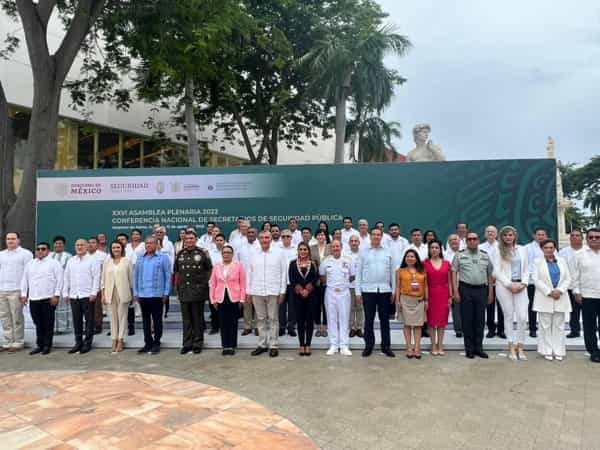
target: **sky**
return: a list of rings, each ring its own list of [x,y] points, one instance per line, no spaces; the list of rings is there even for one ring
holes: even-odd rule
[[[378,0],[397,29],[411,40],[413,47],[405,58],[388,57],[388,64],[397,69],[409,81],[398,89],[393,103],[385,113],[385,119],[401,121],[404,137],[397,143],[397,152],[406,153],[413,148],[412,129],[415,124],[424,122],[432,124],[432,140],[441,147],[449,160],[477,159],[532,158],[545,157],[548,135],[554,138],[557,158],[564,162],[584,163],[600,152],[600,3],[596,0],[580,0],[573,2],[538,0],[516,1],[444,0]]]

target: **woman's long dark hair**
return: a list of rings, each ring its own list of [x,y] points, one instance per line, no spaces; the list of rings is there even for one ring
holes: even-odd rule
[[[428,258],[431,258],[431,245],[434,244],[438,244],[440,248],[440,257],[442,260],[444,259],[443,254],[443,247],[441,241],[440,241],[437,239],[434,240],[429,242],[428,245]]]
[[[399,267],[404,268],[408,267],[407,263],[406,262],[406,256],[410,253],[411,253],[416,257],[415,268],[420,273],[424,272],[424,267],[417,251],[413,249],[408,249],[404,255],[401,266]]]
[[[330,244],[330,239],[329,235],[326,231],[321,229],[317,229],[314,235],[315,239],[316,239],[319,234],[324,234],[326,238],[326,244]]]

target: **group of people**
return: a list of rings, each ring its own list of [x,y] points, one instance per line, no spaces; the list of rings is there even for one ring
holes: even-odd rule
[[[351,217],[344,217],[343,228],[330,231],[326,222],[321,222],[314,234],[309,227],[299,228],[297,220],[292,217],[285,228],[267,222],[257,229],[240,217],[236,228],[227,238],[215,223],[207,223],[207,232],[199,237],[194,227],[181,228],[176,243],[169,240],[165,228],[157,224],[144,240],[141,230],[132,230],[131,235],[121,234],[108,245],[104,235],[75,241],[75,256],[64,256],[64,237],[54,239],[54,253],[47,242],[37,243],[35,257],[20,246],[18,232],[6,234],[6,250],[0,252],[0,314],[5,340],[2,349],[13,353],[24,347],[23,305],[28,304],[36,330],[36,344],[30,354],[50,353],[60,304],[70,307],[75,343],[70,353],[88,353],[105,309],[110,316],[110,333],[115,354],[124,350],[125,337],[135,331],[135,303],[140,305],[145,343],[138,353],[160,353],[164,313],[166,316],[172,289],[180,300],[183,325],[182,354],[202,352],[205,328],[204,308],[208,300],[210,308],[210,333],[220,333],[224,355],[233,355],[237,347],[239,318],[243,318],[243,337],[255,332],[259,342],[252,355],[278,356],[278,337],[286,333],[299,339],[299,356],[310,356],[313,335],[329,338],[328,355],[351,356],[350,337],[364,337],[363,357],[371,356],[375,346],[374,321],[379,316],[382,354],[392,357],[389,319],[402,320],[408,359],[422,359],[422,337],[430,337],[432,356],[445,356],[444,337],[451,313],[456,336],[464,339],[466,358],[488,357],[483,348],[484,330],[487,321],[487,338],[498,336],[508,340],[508,358],[515,361],[528,359],[524,349],[526,333],[538,339],[538,351],[546,360],[563,360],[566,352],[565,338],[579,337],[582,314],[585,345],[592,361],[599,362],[598,334],[600,315],[600,229],[593,228],[584,233],[574,229],[570,234],[570,245],[558,251],[557,245],[542,227],[536,229],[531,243],[521,247],[517,230],[509,225],[498,230],[492,224],[486,228],[484,241],[464,223],[457,224],[456,231],[443,243],[434,231],[410,230],[410,241],[401,236],[400,225],[377,222],[373,228],[362,218],[355,230]],[[564,324],[569,319],[570,333],[565,337]]]

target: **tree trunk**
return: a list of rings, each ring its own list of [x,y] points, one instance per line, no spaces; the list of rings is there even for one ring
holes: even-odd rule
[[[186,79],[185,88],[185,97],[184,101],[185,109],[185,116],[187,131],[188,147],[188,159],[190,167],[200,167],[202,159],[200,155],[200,151],[198,143],[196,124],[194,113],[194,81],[189,75]]]
[[[34,94],[31,117],[29,126],[28,147],[35,150],[30,153],[33,157],[25,159],[23,171],[23,179],[19,193],[15,202],[9,211],[6,220],[7,229],[18,230],[21,234],[22,245],[29,248],[33,248],[35,241],[36,191],[37,169],[53,169],[56,157],[57,133],[57,128],[61,88],[61,82],[57,87],[51,75],[51,70],[44,74],[34,73]]]
[[[8,105],[2,83],[0,81],[0,184],[0,237],[4,237],[8,230],[6,227],[6,216],[15,199],[14,186],[14,142],[11,121],[9,117]],[[0,250],[4,245],[4,239],[0,243]]]
[[[341,93],[336,104],[336,119],[335,117],[336,129],[335,154],[334,164],[339,164],[344,163],[345,155],[345,146],[346,124],[346,96]]]

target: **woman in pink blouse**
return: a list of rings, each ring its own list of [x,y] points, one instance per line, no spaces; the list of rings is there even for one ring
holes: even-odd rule
[[[244,268],[241,262],[233,260],[234,248],[226,244],[222,250],[222,257],[223,261],[213,267],[209,283],[210,295],[209,293],[210,301],[217,309],[220,322],[221,337],[223,350],[222,355],[234,355],[237,344],[237,328],[241,303],[245,302],[246,294],[246,276]]]

